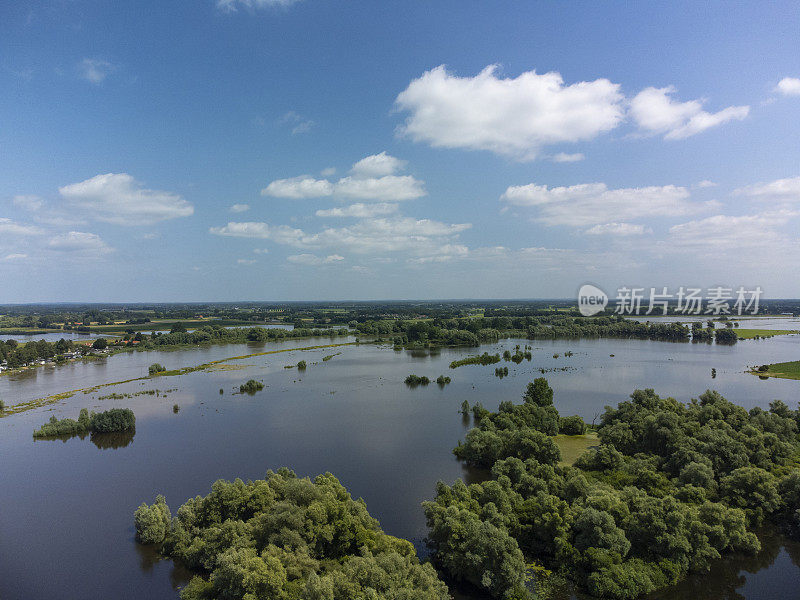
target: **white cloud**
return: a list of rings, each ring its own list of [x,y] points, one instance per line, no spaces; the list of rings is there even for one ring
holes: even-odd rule
[[[576,162],[581,161],[585,159],[585,155],[582,153],[565,153],[561,152],[553,156],[552,159],[554,162],[565,163]]]
[[[99,220],[121,225],[145,225],[168,219],[193,215],[194,207],[179,195],[164,191],[145,189],[128,173],[110,173],[96,176],[82,182],[72,184],[59,188],[60,195],[74,205],[87,211],[88,216]]]
[[[43,205],[43,200],[39,196],[33,195],[17,195],[13,197],[13,204],[18,207],[31,211],[38,211]]]
[[[230,211],[236,213],[240,213],[248,211],[251,207],[247,204],[235,204],[230,207]]]
[[[215,235],[259,239],[270,239],[276,243],[302,249],[329,248],[363,254],[373,254],[379,252],[409,252],[417,256],[430,255],[472,226],[468,223],[458,224],[449,224],[426,219],[416,219],[408,217],[395,217],[393,218],[376,218],[360,220],[351,226],[338,228],[326,228],[316,233],[308,233],[301,230],[285,226],[274,227],[262,222],[230,223],[222,227],[211,227],[210,232]]]
[[[294,111],[289,111],[283,115],[279,121],[279,123],[290,126],[292,135],[307,133],[312,129],[315,124],[313,121],[302,116]]]
[[[0,234],[6,235],[29,236],[39,235],[43,234],[43,230],[41,228],[31,225],[22,224],[14,221],[8,218],[0,218]]]
[[[233,12],[237,10],[239,6],[249,9],[254,9],[272,7],[288,7],[300,1],[301,0],[217,0],[217,7],[222,10],[228,12]]]
[[[84,58],[78,65],[78,70],[82,78],[94,84],[101,84],[109,74],[116,68],[113,64],[106,60],[94,58]]]
[[[616,127],[624,118],[623,97],[618,85],[604,79],[565,85],[561,74],[554,72],[539,75],[534,71],[524,72],[516,78],[497,78],[497,65],[490,65],[473,78],[450,75],[442,64],[413,80],[396,99],[397,109],[410,113],[399,133],[419,142],[426,142],[435,147],[486,150],[523,159],[534,159],[544,145],[589,140]]]
[[[425,195],[424,182],[420,181],[409,175],[404,176],[388,175],[377,178],[358,178],[349,176],[342,178],[336,183],[335,192],[336,196],[365,200],[400,201],[419,198]]]
[[[786,178],[767,183],[761,183],[741,188],[734,191],[734,195],[743,195],[766,201],[783,201],[800,202],[800,177]]]
[[[360,160],[354,164],[350,171],[354,176],[365,178],[381,177],[394,174],[406,167],[407,161],[396,158],[383,151],[379,154],[368,156]]]
[[[339,207],[317,210],[315,214],[319,217],[346,217],[367,218],[392,214],[397,212],[398,205],[390,203],[374,203],[370,204],[360,203],[356,203],[345,207]]]
[[[23,253],[13,253],[6,255],[3,259],[3,260],[8,261],[12,261],[19,260],[27,258],[28,255]]]
[[[287,256],[287,261],[296,264],[312,266],[324,264],[328,264],[343,261],[344,257],[340,255],[336,254],[329,255],[325,257],[321,257],[313,254],[305,253],[303,254]]]
[[[415,199],[426,195],[423,182],[409,175],[395,175],[396,172],[404,167],[407,162],[383,153],[376,155],[368,156],[354,164],[350,174],[334,183],[326,179],[319,179],[306,175],[273,181],[260,191],[262,195],[290,199],[302,199],[332,196],[362,200],[371,200],[387,202]]]
[[[240,258],[238,259],[237,260],[237,264],[244,265],[251,265],[256,263],[257,261],[253,259],[248,259]]]
[[[335,167],[329,167],[324,169],[319,173],[324,177],[330,177],[336,174],[337,171]]]
[[[755,249],[767,249],[771,251],[785,251],[795,245],[776,229],[785,224],[790,217],[796,214],[773,213],[738,216],[718,215],[673,226],[669,230],[669,236],[665,250],[683,252],[709,252],[711,257],[732,253],[738,255],[742,248]]]
[[[333,194],[333,185],[326,179],[319,180],[307,175],[302,175],[297,177],[272,181],[269,185],[261,190],[261,195],[281,198],[298,199],[321,197],[329,196]]]
[[[669,96],[677,90],[672,86],[661,88],[648,87],[637,94],[630,102],[630,114],[640,129],[649,134],[664,134],[665,139],[683,139],[732,120],[743,120],[749,114],[749,106],[732,106],[715,113],[710,113],[702,109],[703,100],[694,100],[686,102],[676,102]]]
[[[269,250],[265,248],[256,248],[252,251],[256,254],[268,254],[269,252]]]
[[[113,251],[98,235],[92,233],[71,231],[70,232],[58,235],[50,239],[46,247],[54,251],[73,254],[75,253],[90,254],[103,254]]]
[[[640,224],[635,224],[620,222],[611,222],[613,223],[597,224],[584,232],[591,235],[633,236],[638,235],[642,235],[646,233],[652,233],[652,229],[646,228]]]
[[[800,78],[785,77],[776,86],[775,90],[785,96],[800,96]]]
[[[712,181],[708,180],[703,180],[699,182],[698,182],[694,187],[702,189],[716,187],[718,184]]]
[[[603,182],[562,187],[549,188],[545,185],[530,184],[522,186],[510,186],[500,199],[514,206],[531,207],[537,208],[536,220],[548,225],[565,225],[577,227],[600,225],[608,222],[609,217],[624,221],[661,216],[681,216],[716,207],[716,202],[696,203],[688,201],[689,193],[686,188],[672,185],[631,188],[609,189]]]

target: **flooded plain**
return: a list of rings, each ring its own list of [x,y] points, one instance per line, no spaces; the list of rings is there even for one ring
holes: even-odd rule
[[[145,376],[149,365],[158,361],[170,370],[273,349],[290,351],[231,360],[204,371],[132,382],[75,395],[61,402],[0,419],[0,598],[7,600],[66,598],[174,599],[187,574],[134,542],[133,510],[162,492],[173,512],[189,497],[207,493],[216,478],[261,478],[267,470],[287,466],[303,476],[331,471],[356,497],[362,497],[387,533],[410,539],[423,551],[426,529],[420,502],[435,495],[435,481],[476,478],[450,452],[472,424],[457,412],[463,399],[493,409],[503,400],[519,401],[526,383],[544,373],[555,391],[555,403],[562,415],[579,414],[590,423],[637,388],[652,387],[660,394],[686,401],[711,388],[748,409],[780,398],[794,408],[800,398],[800,381],[760,378],[746,372],[747,366],[798,359],[800,335],[785,335],[769,339],[743,341],[733,346],[629,340],[507,340],[473,349],[443,349],[435,353],[396,351],[390,347],[365,344],[302,351],[295,348],[353,340],[318,338],[263,344],[236,344],[167,352],[134,352],[101,359],[44,367],[0,378],[0,396],[8,405],[94,385]],[[798,546],[774,534],[765,534],[764,550],[757,557],[721,559],[710,572],[653,597],[668,600],[680,598],[765,600],[784,588],[793,594],[800,577]],[[135,436],[34,441],[30,433],[52,415],[75,418],[82,406],[94,410],[129,406],[138,417]],[[451,361],[479,352],[495,353],[527,343],[533,345],[533,360],[507,364],[510,376],[500,379],[494,375],[495,365],[448,368]],[[411,373],[435,379],[440,373],[452,377],[452,384],[408,388],[403,381]],[[252,378],[265,382],[264,390],[253,395],[238,394],[238,385]],[[309,364],[304,373],[288,367],[302,360]],[[100,399],[112,393],[129,397]]]

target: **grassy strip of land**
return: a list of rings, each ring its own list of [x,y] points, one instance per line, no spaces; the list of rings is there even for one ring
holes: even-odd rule
[[[260,356],[296,351],[302,351],[346,346],[359,344],[359,342],[345,342],[333,344],[319,345],[295,348],[290,348],[260,352],[225,358],[194,366],[160,372],[155,374],[120,381],[101,384],[94,386],[68,391],[6,407],[4,411],[0,413],[0,418],[5,417],[32,409],[52,404],[71,397],[78,393],[89,394],[106,387],[114,386],[135,381],[152,379],[156,377],[175,376],[182,375],[198,371],[216,369],[216,366],[226,362]]]
[[[789,379],[800,380],[800,361],[792,361],[788,362],[777,363],[766,365],[768,367],[766,371],[762,371],[757,368],[752,369],[749,373],[763,377],[772,377]]]
[[[561,452],[561,460],[558,466],[572,466],[579,456],[591,448],[599,446],[600,441],[596,432],[590,432],[583,435],[565,435],[561,434],[554,436],[554,440]]]
[[[795,334],[800,332],[793,330],[783,330],[761,329],[735,329],[738,339],[769,338],[778,335]]]

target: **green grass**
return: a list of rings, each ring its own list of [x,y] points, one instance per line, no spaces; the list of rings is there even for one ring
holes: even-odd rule
[[[755,369],[750,371],[752,374],[764,377],[771,377],[791,379],[800,380],[800,361],[792,361],[788,362],[778,363],[768,365],[769,369],[765,372],[759,371]]]
[[[555,442],[561,451],[562,459],[559,464],[561,466],[572,466],[579,456],[584,453],[588,449],[599,445],[599,439],[597,433],[590,432],[584,435],[564,435],[560,434],[554,437]]]
[[[757,337],[772,337],[778,335],[795,334],[800,332],[794,330],[782,330],[760,329],[737,329],[735,331],[739,339],[753,339]]]

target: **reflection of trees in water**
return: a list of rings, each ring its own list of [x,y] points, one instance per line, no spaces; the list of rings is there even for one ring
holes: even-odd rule
[[[131,540],[134,545],[139,558],[139,565],[142,572],[150,575],[158,563],[168,560],[159,554],[159,545],[144,545],[136,543]],[[193,573],[181,565],[179,561],[175,561],[169,560],[171,566],[169,575],[171,587],[176,591],[186,585],[192,577]]]
[[[132,443],[135,434],[135,430],[121,432],[99,433],[84,433],[69,435],[53,436],[41,438],[33,438],[34,442],[45,442],[60,441],[64,443],[76,437],[83,441],[88,435],[92,443],[99,449],[115,449],[127,447]]]
[[[674,586],[647,596],[648,600],[685,600],[690,597],[699,600],[745,600],[745,596],[737,591],[745,585],[747,573],[755,573],[771,566],[778,556],[783,547],[796,557],[800,558],[800,544],[794,543],[773,531],[763,531],[758,534],[763,549],[754,556],[735,555],[713,562],[710,571],[691,575],[684,581]],[[793,577],[797,574],[786,574]]]
[[[131,444],[135,434],[135,430],[130,430],[132,431],[101,433],[91,433],[91,442],[99,449],[116,449],[125,447]]]

